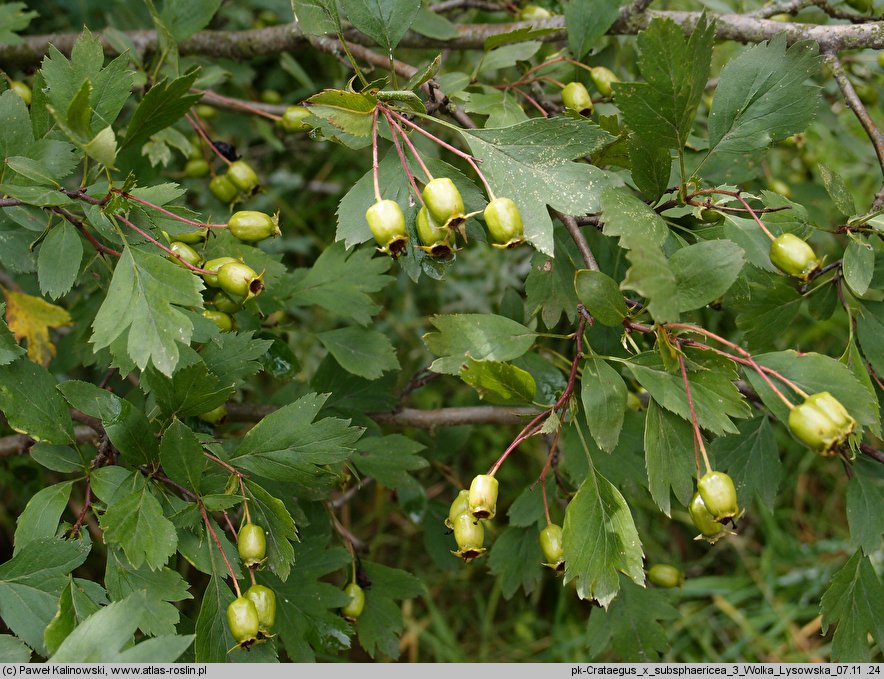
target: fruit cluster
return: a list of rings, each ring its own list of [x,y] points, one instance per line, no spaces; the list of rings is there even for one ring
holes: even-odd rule
[[[208,307],[202,314],[217,325],[222,332],[231,331],[234,327],[233,314],[239,311],[244,303],[260,294],[264,287],[263,274],[258,274],[241,259],[225,256],[205,261],[193,246],[206,242],[210,229],[203,227],[191,232],[177,234],[173,239],[165,234],[170,243],[170,260],[196,270],[209,288],[220,288],[219,292],[205,302]],[[278,217],[257,211],[238,211],[231,216],[226,225],[227,230],[240,241],[252,243],[280,235]]]
[[[431,179],[422,190],[423,206],[419,209],[415,221],[416,229],[420,242],[419,248],[435,257],[446,257],[454,251],[455,234],[462,229],[464,223],[472,214],[466,214],[463,199],[455,183],[448,176]],[[366,219],[380,251],[395,257],[402,253],[408,240],[404,213],[396,201],[386,199],[377,201],[366,211]],[[520,212],[514,201],[509,198],[498,197],[492,199],[486,207],[483,214],[493,246],[500,248],[513,248],[524,242],[524,229]]]
[[[487,550],[484,546],[484,529],[483,522],[492,520],[496,513],[499,484],[494,476],[486,474],[476,476],[471,483],[469,490],[461,490],[450,506],[448,516],[443,523],[453,532],[458,548],[451,553],[467,562],[485,554]],[[545,565],[559,572],[564,571],[564,550],[561,526],[550,523],[540,532],[540,545],[546,560]]]
[[[252,167],[245,160],[237,160],[230,163],[226,173],[217,175],[210,181],[209,188],[213,195],[221,202],[229,205],[245,197],[251,196],[260,189],[260,182],[258,176]]]
[[[244,593],[237,597],[227,608],[227,621],[232,635],[237,643],[236,647],[246,649],[257,643],[262,643],[272,636],[271,630],[275,622],[276,612],[276,596],[271,588],[255,583]],[[238,551],[243,564],[252,571],[261,567],[266,559],[266,534],[261,526],[247,522],[241,528],[237,537]]]
[[[789,415],[788,422],[791,430],[796,437],[815,451],[825,456],[833,456],[856,428],[857,422],[837,399],[828,392],[820,392],[806,397],[804,402],[793,408]]]
[[[726,523],[731,523],[741,515],[737,500],[737,494],[733,481],[730,476],[723,472],[717,471],[709,471],[698,480],[697,489],[688,506],[690,516],[695,526],[700,532],[696,539],[714,543],[722,537],[733,532],[727,528]]]

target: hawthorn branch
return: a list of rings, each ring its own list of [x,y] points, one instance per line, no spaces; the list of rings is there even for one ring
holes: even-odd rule
[[[783,33],[789,43],[805,40],[816,42],[822,49],[836,52],[849,49],[884,49],[884,31],[874,23],[843,25],[788,24],[743,14],[707,14],[708,19],[715,19],[717,39],[747,43],[763,42]],[[329,42],[336,44],[333,54],[341,50],[334,40],[328,38],[310,39],[293,23],[259,29],[236,31],[201,31],[178,44],[180,55],[226,58],[242,61],[314,47],[330,51]],[[550,42],[563,42],[567,38],[562,15],[538,21],[484,24],[462,24],[457,26],[458,37],[448,41],[433,40],[410,31],[399,44],[403,47],[440,47],[450,49],[483,49],[486,38],[526,28],[551,28],[557,30],[541,39]],[[38,64],[51,44],[68,56],[79,34],[74,32],[26,36],[20,45],[3,45],[0,49],[0,62],[7,69]],[[617,20],[608,32],[612,35],[633,35],[644,29],[656,18],[670,18],[687,33],[692,32],[703,13],[698,12],[645,10],[645,0],[639,0],[622,8]],[[157,50],[157,34],[152,29],[126,32],[136,52],[143,56]],[[367,37],[353,30],[344,33],[349,43],[366,43]],[[98,35],[107,55],[117,55],[117,51],[105,35]],[[384,56],[385,67],[389,66],[388,58]]]
[[[367,414],[379,424],[391,426],[431,429],[436,427],[475,424],[497,424],[506,425],[519,424],[524,418],[539,414],[539,409],[522,407],[474,406],[466,407],[451,407],[425,410],[412,408],[404,408],[388,412]],[[265,416],[276,410],[275,406],[260,404],[239,404],[231,403],[227,405],[229,422],[256,422]]]
[[[874,122],[856,92],[840,60],[835,52],[829,49],[823,51],[823,55],[832,70],[834,76],[848,106],[857,118],[868,136],[875,150],[881,171],[884,176],[884,135]],[[884,203],[884,185],[874,201],[873,210],[880,209]]]
[[[18,434],[2,437],[0,437],[0,458],[10,457],[14,456],[27,454],[31,448],[35,443],[34,439],[24,434]],[[74,436],[77,443],[96,442],[99,437],[98,433],[91,427],[83,425],[74,427]]]
[[[585,235],[581,230],[576,220],[573,216],[567,215],[551,209],[552,214],[562,222],[570,234],[582,256],[585,265],[589,270],[596,271],[600,270],[596,260],[589,246]]]

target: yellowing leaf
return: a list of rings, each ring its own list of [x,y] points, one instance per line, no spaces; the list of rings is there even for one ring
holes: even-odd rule
[[[6,320],[17,341],[25,338],[28,342],[27,347],[29,359],[45,367],[56,353],[56,347],[49,337],[49,327],[71,327],[72,320],[68,312],[62,307],[48,303],[42,298],[1,288],[7,300]]]

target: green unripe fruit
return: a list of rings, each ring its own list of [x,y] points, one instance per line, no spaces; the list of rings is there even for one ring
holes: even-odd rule
[[[194,231],[183,233],[175,234],[174,237],[176,241],[188,244],[196,244],[205,242],[207,238],[208,228],[202,228]]]
[[[771,21],[782,22],[789,22],[793,19],[790,14],[783,13],[779,13],[774,15],[769,18]]]
[[[226,405],[223,404],[213,409],[197,416],[199,419],[210,424],[215,425],[221,424],[226,420],[227,414]]]
[[[698,216],[699,220],[704,223],[714,224],[722,221],[725,216],[723,213],[711,208],[702,208]]]
[[[262,10],[258,16],[258,20],[265,22],[268,25],[274,25],[278,24],[280,20],[278,15],[274,11],[270,10]]]
[[[203,158],[190,159],[185,165],[184,170],[184,176],[191,178],[199,178],[207,176],[210,171],[209,163]]]
[[[217,310],[228,314],[237,313],[241,308],[240,304],[233,300],[225,292],[220,292],[213,298],[212,303]]]
[[[258,176],[250,165],[242,160],[237,160],[229,165],[226,175],[232,184],[240,191],[245,194],[249,195],[255,191],[259,186],[260,182]]]
[[[715,520],[720,522],[724,519],[733,517],[739,514],[736,489],[730,476],[723,472],[717,471],[712,471],[707,473],[698,480],[698,491],[707,510]]]
[[[637,394],[631,391],[627,391],[627,400],[626,404],[628,408],[632,410],[639,411],[643,409],[643,404],[641,400]]]
[[[796,406],[789,414],[788,423],[791,430],[796,437],[812,449],[824,455],[833,455],[838,446],[843,443],[856,427],[857,422],[837,399],[828,392],[821,392],[807,397],[803,403]]]
[[[217,109],[209,105],[205,104],[201,104],[196,107],[196,112],[198,117],[208,120],[213,119],[217,117]]]
[[[269,633],[275,623],[276,611],[276,599],[275,594],[272,589],[262,585],[254,584],[245,592],[244,596],[252,602],[256,610],[258,618],[259,631],[265,634]]]
[[[243,262],[236,260],[220,267],[218,271],[218,283],[220,288],[235,300],[247,301],[257,296],[264,289],[263,274],[259,275],[250,267]]]
[[[350,622],[355,622],[361,615],[364,609],[365,601],[365,595],[363,589],[355,582],[350,582],[344,589],[345,594],[349,597],[348,603],[341,608],[341,613],[344,618]]]
[[[255,641],[259,630],[259,621],[257,611],[253,602],[244,596],[240,596],[227,607],[227,621],[232,635],[238,644]]]
[[[612,84],[619,81],[616,75],[608,68],[601,66],[597,66],[591,68],[590,75],[591,79],[596,88],[603,97],[610,98],[613,93]]]
[[[206,284],[213,287],[220,287],[217,273],[221,267],[226,264],[240,261],[232,257],[226,256],[206,261],[202,268],[207,271],[216,272],[213,274],[201,274]]]
[[[529,4],[519,10],[517,17],[521,21],[530,21],[546,19],[552,16],[551,12],[544,8],[533,4]]]
[[[366,220],[381,252],[388,253],[394,256],[403,250],[407,239],[404,214],[396,201],[387,199],[376,202],[366,212]]]
[[[857,423],[842,404],[830,392],[819,392],[808,397],[804,402],[811,405],[820,411],[830,419],[842,432],[847,431],[848,433],[854,429]]]
[[[454,525],[454,537],[459,549],[454,554],[467,561],[477,557],[485,552],[484,543],[484,529],[481,523],[469,513],[464,513],[455,518]]]
[[[495,516],[499,485],[497,480],[494,476],[488,475],[477,475],[472,482],[469,491],[469,507],[472,517],[478,520],[490,520]]]
[[[245,566],[250,568],[263,562],[266,556],[266,537],[264,529],[260,526],[252,523],[247,523],[241,527],[237,539],[238,552]]]
[[[32,99],[32,91],[30,87],[22,81],[12,80],[9,84],[11,90],[19,96],[27,106],[30,106]]]
[[[520,212],[515,202],[509,198],[502,197],[493,199],[484,209],[484,218],[494,246],[501,247],[513,247],[524,242],[524,228]]]
[[[278,219],[262,212],[250,211],[238,211],[231,216],[228,222],[228,231],[239,240],[247,242],[256,242],[271,237],[277,237],[281,233],[278,223]]]
[[[450,221],[455,220],[461,220],[464,215],[464,205],[462,197],[454,182],[448,176],[434,179],[427,183],[422,192],[422,196],[430,217],[438,224],[444,226],[451,226]]]
[[[272,89],[264,89],[260,94],[260,98],[262,102],[269,104],[279,104],[282,102],[282,98],[281,94],[277,91]]]
[[[232,331],[234,326],[232,318],[225,312],[212,310],[204,310],[202,315],[216,325],[221,332],[228,332]]]
[[[456,518],[462,514],[469,512],[469,490],[464,489],[460,491],[452,503],[450,507],[448,516],[444,522],[449,529],[453,529]]]
[[[697,491],[692,498],[688,508],[690,516],[696,528],[700,530],[702,537],[707,538],[716,539],[724,533],[724,529],[721,523],[718,522],[707,509],[701,495]]]
[[[664,564],[656,564],[648,570],[648,578],[654,584],[659,587],[666,588],[673,588],[681,586],[684,580],[684,576],[680,570],[672,565]]]
[[[582,116],[588,116],[592,114],[594,110],[592,100],[586,87],[581,82],[570,82],[562,89],[562,100],[566,108],[576,112]]]
[[[562,527],[556,524],[548,524],[541,532],[539,537],[540,545],[548,566],[558,569],[558,567],[564,563],[564,554],[563,531]]]
[[[191,141],[190,150],[188,157],[190,159],[204,159],[202,151],[201,141],[199,137],[194,137],[189,141]]]
[[[771,262],[784,273],[800,279],[805,280],[820,267],[820,262],[811,246],[803,240],[791,233],[783,233],[772,242],[769,254]]]
[[[858,85],[857,85],[855,89],[862,103],[868,106],[873,106],[878,103],[879,95],[879,91],[877,87],[868,83],[863,83]]]
[[[287,107],[282,117],[276,123],[285,131],[291,133],[311,130],[312,126],[305,120],[312,114],[307,107],[299,105],[295,105]]]
[[[230,204],[237,198],[239,191],[230,179],[225,175],[217,175],[209,182],[209,188],[212,194],[221,202],[225,204]]]
[[[438,225],[429,214],[427,209],[424,205],[420,209],[416,217],[416,227],[422,247],[435,256],[445,256],[452,252],[448,242],[451,232],[447,227]]]
[[[779,194],[788,199],[792,197],[792,191],[790,185],[779,179],[771,179],[768,184],[769,190]]]
[[[172,257],[170,254],[170,259],[181,266],[185,266],[181,260],[189,264],[194,267],[198,267],[202,260],[201,256],[192,248],[186,243],[178,241],[173,241],[170,245],[170,249],[178,258]]]

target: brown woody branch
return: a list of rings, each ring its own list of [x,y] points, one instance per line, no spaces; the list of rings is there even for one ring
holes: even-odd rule
[[[824,50],[823,54],[830,67],[848,106],[859,121],[870,140],[877,156],[882,174],[884,176],[884,135],[874,122],[860,99],[836,53],[831,50]],[[884,203],[884,185],[874,201],[873,210],[880,209]]]
[[[788,42],[808,40],[818,43],[822,49],[836,52],[847,49],[884,48],[884,32],[878,24],[822,25],[778,22],[742,14],[706,14],[711,19],[715,19],[717,39],[749,43],[763,42],[784,33]],[[294,23],[260,29],[241,31],[202,31],[181,42],[178,46],[181,55],[198,55],[239,60],[248,60],[317,46],[317,40],[311,40]],[[559,29],[542,39],[559,43],[566,39],[563,16],[555,16],[541,21],[485,24],[464,24],[457,26],[459,37],[448,41],[433,40],[412,32],[408,33],[399,44],[403,47],[441,47],[449,49],[482,49],[487,38],[522,28],[548,28]],[[0,46],[0,64],[7,69],[34,65],[42,59],[51,43],[62,53],[69,54],[78,36],[75,32],[26,36],[21,44]],[[608,32],[612,35],[632,35],[645,28],[655,18],[669,18],[690,33],[702,15],[698,12],[644,10],[644,0],[622,8],[618,19]],[[128,31],[127,36],[138,53],[144,55],[157,50],[157,37],[154,30]],[[349,41],[366,43],[368,37],[351,30],[346,34]],[[105,36],[99,35],[107,54],[116,54],[116,49]]]
[[[485,406],[473,406],[469,407],[453,407],[423,410],[411,408],[405,408],[383,413],[368,413],[370,417],[380,424],[389,426],[410,427],[429,429],[437,427],[476,424],[498,424],[505,425],[518,424],[526,417],[534,415],[541,411],[534,408]],[[227,405],[229,422],[255,422],[277,409],[275,406],[259,404],[241,404],[231,403]]]
[[[535,415],[540,411],[534,408],[516,407],[475,406],[473,407],[454,407],[425,410],[406,408],[386,413],[369,413],[370,417],[380,424],[388,426],[432,429],[437,427],[482,424],[515,425],[520,423],[527,417]],[[229,422],[255,422],[277,409],[273,406],[266,405],[232,404],[227,405]],[[34,439],[26,435],[18,434],[0,438],[0,458],[26,454],[35,443]],[[76,443],[95,442],[99,436],[93,427],[77,425],[74,429]]]

